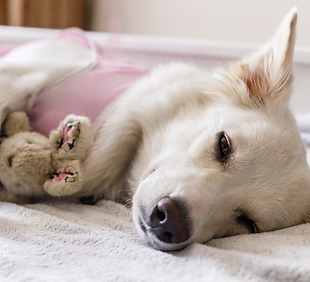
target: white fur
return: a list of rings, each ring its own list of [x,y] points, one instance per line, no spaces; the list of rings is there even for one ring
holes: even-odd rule
[[[238,211],[245,211],[256,224],[260,232],[277,229],[309,221],[310,187],[310,175],[306,160],[305,148],[288,105],[293,80],[292,73],[292,62],[297,14],[294,8],[284,20],[274,40],[258,53],[232,65],[228,68],[211,73],[183,64],[174,64],[159,67],[148,76],[142,79],[113,104],[101,119],[101,124],[85,164],[86,169],[84,189],[81,195],[93,195],[113,200],[120,200],[125,196],[133,197],[133,219],[140,235],[153,247],[163,250],[171,250],[178,249],[192,242],[204,242],[212,238],[250,232],[245,226],[237,222]],[[191,223],[190,238],[186,241],[179,244],[168,244],[160,241],[148,230],[144,233],[139,225],[140,209],[150,214],[153,206],[162,198],[168,196],[178,199],[185,203],[188,208]],[[224,131],[231,137],[233,152],[227,164],[222,164],[215,159],[216,137],[220,131]]]

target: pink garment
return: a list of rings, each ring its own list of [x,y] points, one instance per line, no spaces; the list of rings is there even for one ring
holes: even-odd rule
[[[31,124],[31,128],[35,131],[48,136],[52,129],[56,129],[61,121],[69,114],[74,114],[86,116],[93,122],[104,108],[118,96],[124,92],[132,83],[147,72],[130,65],[119,64],[115,59],[111,61],[103,58],[100,65],[93,72],[79,74],[73,77],[69,78],[46,93],[42,93],[41,97],[34,107],[28,114]]]
[[[95,70],[87,73],[82,73],[66,79],[58,85],[40,94],[37,102],[28,114],[31,124],[31,128],[35,131],[48,136],[52,130],[57,128],[60,122],[69,114],[74,114],[86,116],[93,122],[104,108],[112,101],[121,94],[135,81],[148,72],[118,59],[110,58],[106,56],[104,51],[100,50],[101,55],[101,59]],[[90,43],[81,31],[75,28],[66,30],[58,37],[62,40],[69,40],[90,48]],[[12,47],[3,46],[0,50],[0,56],[4,55],[9,52]]]

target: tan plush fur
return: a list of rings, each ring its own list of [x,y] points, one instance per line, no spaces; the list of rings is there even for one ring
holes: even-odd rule
[[[6,201],[11,201],[21,203],[28,201],[32,197],[36,197],[43,196],[47,194],[54,196],[62,196],[74,194],[81,188],[82,170],[80,166],[80,161],[84,156],[89,144],[89,120],[84,117],[70,115],[60,124],[58,129],[51,132],[49,139],[44,136],[34,132],[29,132],[29,122],[27,116],[22,112],[12,112],[5,121],[2,129],[5,135],[0,146],[0,171],[2,190],[0,194],[0,199]],[[59,145],[63,131],[64,125],[73,123],[78,121],[80,133],[73,149],[68,151],[63,149]],[[75,168],[77,174],[62,181],[54,182],[53,178],[68,172],[69,167]],[[62,169],[64,171],[57,171]]]

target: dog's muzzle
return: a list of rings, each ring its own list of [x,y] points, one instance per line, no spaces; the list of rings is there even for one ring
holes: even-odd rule
[[[186,210],[180,202],[169,197],[165,197],[160,200],[153,208],[149,217],[147,221],[149,225],[149,231],[155,235],[160,242],[168,243],[172,243],[176,244],[181,243],[189,239],[189,229],[186,218]]]

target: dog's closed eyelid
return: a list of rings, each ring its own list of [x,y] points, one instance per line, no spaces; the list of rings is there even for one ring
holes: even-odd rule
[[[251,218],[249,216],[247,212],[241,210],[237,210],[235,211],[241,214],[236,218],[236,219],[238,223],[239,224],[244,226],[245,227],[249,230],[249,233],[257,233],[259,232],[259,228],[257,226],[256,222]]]

